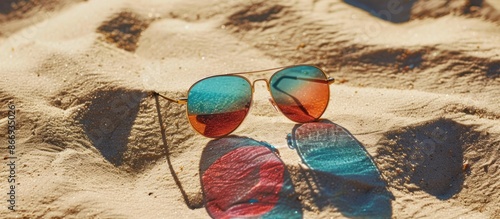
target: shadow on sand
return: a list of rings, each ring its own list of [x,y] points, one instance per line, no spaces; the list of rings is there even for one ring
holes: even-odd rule
[[[86,133],[94,146],[99,150],[103,157],[115,166],[121,166],[123,159],[123,154],[126,150],[129,136],[134,122],[139,110],[140,101],[145,97],[145,93],[138,91],[130,91],[122,89],[106,91],[101,92],[91,101],[87,111],[82,115],[80,120]]]
[[[406,22],[410,20],[411,12],[412,7],[416,0],[344,0],[346,3],[359,8],[368,12],[374,16],[384,20],[389,21],[395,23],[401,23]]]
[[[387,189],[376,166],[362,145],[344,128],[327,120],[319,122],[300,124],[296,126],[288,137],[289,146],[297,151],[303,162],[310,169],[300,168],[296,172],[299,181],[305,181],[310,188],[311,194],[308,194],[310,201],[321,210],[327,207],[337,208],[344,216],[355,218],[390,218],[392,214],[391,200],[393,196]]]
[[[295,194],[294,188],[288,170],[277,154],[277,150],[269,144],[244,137],[231,136],[210,141],[204,149],[200,161],[200,179],[204,194],[206,211],[214,218],[302,218],[302,208]]]
[[[464,183],[466,168],[464,170],[464,148],[478,143],[480,138],[480,133],[474,130],[474,127],[458,123],[445,117],[410,126],[396,129],[388,133],[377,143],[383,146],[377,151],[378,155],[377,159],[381,162],[386,163],[384,171],[384,175],[390,182],[391,187],[404,190],[415,190],[415,187],[432,195],[441,200],[447,200],[460,192]]]

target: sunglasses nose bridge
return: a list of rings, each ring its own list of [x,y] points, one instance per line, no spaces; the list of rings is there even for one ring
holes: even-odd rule
[[[264,81],[266,84],[267,90],[270,91],[269,81],[266,79],[257,79],[253,81],[252,86],[252,90],[256,89],[255,88],[255,86],[256,82],[260,81]]]

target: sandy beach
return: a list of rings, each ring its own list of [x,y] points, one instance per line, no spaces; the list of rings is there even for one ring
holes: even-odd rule
[[[3,160],[0,170],[0,214],[6,218],[226,218],[222,212],[233,207],[247,213],[245,218],[500,218],[500,25],[500,0],[295,0],[255,1],[107,0],[7,0],[0,3],[0,150]],[[216,140],[202,136],[192,129],[186,116],[186,106],[153,97],[152,90],[173,98],[183,98],[192,84],[205,77],[224,73],[253,71],[297,64],[313,64],[336,80],[330,87],[330,101],[320,123],[298,125],[273,108],[269,101],[270,95],[263,80],[255,83],[252,106],[243,123],[228,137]],[[323,155],[334,162],[359,160],[359,165],[344,166],[342,170],[317,161],[306,147],[344,141],[347,149],[325,148]],[[308,132],[318,133],[321,142],[303,137]],[[229,185],[222,179],[228,176],[240,182]],[[267,194],[265,198],[249,198],[253,192]],[[239,194],[241,187],[249,188],[249,193]],[[295,147],[290,142],[290,135],[294,137]]]

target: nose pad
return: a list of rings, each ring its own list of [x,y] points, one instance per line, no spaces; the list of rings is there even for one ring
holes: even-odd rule
[[[279,111],[276,104],[272,98],[267,99],[270,101],[272,105],[276,112],[280,112]]]
[[[295,144],[291,133],[289,133],[288,135],[287,133],[286,141],[287,139],[287,144],[290,149],[295,149]]]

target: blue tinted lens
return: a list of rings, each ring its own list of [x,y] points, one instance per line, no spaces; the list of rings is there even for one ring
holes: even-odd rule
[[[188,99],[187,108],[189,120],[195,130],[208,137],[220,137],[228,134],[236,129],[246,116],[250,106],[252,92],[250,83],[244,78],[237,76],[228,75],[226,76],[217,76],[204,79],[194,84],[188,92]]]

